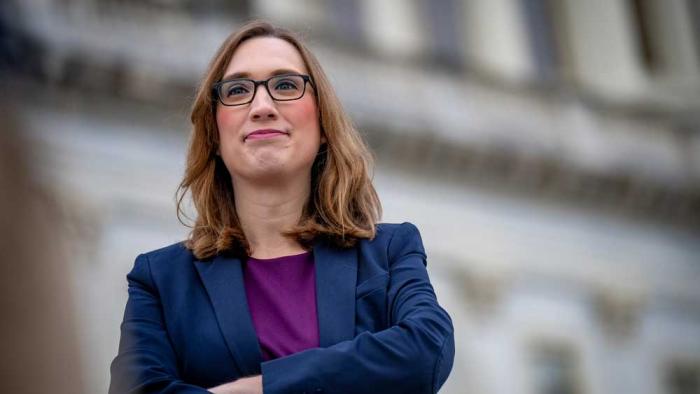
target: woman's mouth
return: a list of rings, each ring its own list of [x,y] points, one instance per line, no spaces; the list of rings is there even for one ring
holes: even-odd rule
[[[275,129],[258,129],[246,135],[245,140],[254,139],[256,140],[274,138],[279,136],[288,135],[288,133],[281,130]]]

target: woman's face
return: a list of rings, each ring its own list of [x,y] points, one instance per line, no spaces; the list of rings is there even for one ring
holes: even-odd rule
[[[218,102],[216,112],[216,118],[220,140],[219,153],[234,181],[238,178],[253,182],[267,182],[294,177],[309,177],[311,168],[322,140],[314,89],[308,83],[303,98],[291,101],[274,101],[263,85],[257,86],[254,99],[251,103],[238,106],[225,106]],[[291,73],[309,75],[304,63],[295,47],[286,41],[275,37],[256,37],[243,42],[235,51],[224,73],[225,80],[235,77],[247,78],[255,80],[265,80],[275,75]]]

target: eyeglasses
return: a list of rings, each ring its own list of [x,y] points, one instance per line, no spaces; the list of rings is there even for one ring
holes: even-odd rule
[[[256,80],[241,78],[226,80],[218,82],[212,85],[212,92],[224,106],[235,106],[247,104],[253,101],[259,85],[264,85],[271,98],[276,101],[290,101],[300,99],[304,95],[307,81],[314,88],[314,84],[308,75],[293,74],[275,75],[265,80]]]

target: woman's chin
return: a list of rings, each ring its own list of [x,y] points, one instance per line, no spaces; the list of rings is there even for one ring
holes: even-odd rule
[[[238,177],[246,180],[250,183],[263,183],[267,184],[271,182],[284,183],[294,183],[304,177],[309,178],[315,156],[311,153],[299,152],[294,152],[284,149],[256,149],[256,151],[244,158],[240,156],[236,160],[232,160],[229,170],[233,177]]]
[[[287,183],[295,176],[294,171],[290,171],[289,166],[285,166],[283,162],[266,162],[250,168],[241,175],[251,183],[264,184],[276,184]]]

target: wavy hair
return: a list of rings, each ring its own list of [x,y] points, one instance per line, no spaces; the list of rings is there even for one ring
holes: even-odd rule
[[[192,130],[184,177],[177,190],[176,197],[178,220],[192,228],[185,245],[200,260],[220,254],[249,255],[251,251],[239,221],[234,202],[234,193],[231,176],[217,152],[219,138],[215,114],[217,105],[210,86],[222,79],[226,68],[235,51],[244,41],[257,37],[275,37],[287,41],[298,50],[314,83],[322,133],[326,139],[314,161],[311,174],[311,194],[297,225],[284,234],[296,239],[302,246],[309,247],[316,237],[324,237],[339,247],[351,247],[360,239],[370,239],[374,237],[382,208],[371,180],[373,159],[365,143],[343,108],[318,60],[294,33],[264,21],[254,21],[246,24],[229,36],[216,53],[197,91],[191,112]],[[183,209],[183,201],[189,191],[197,214],[193,224],[186,224],[182,218],[187,217]]]

